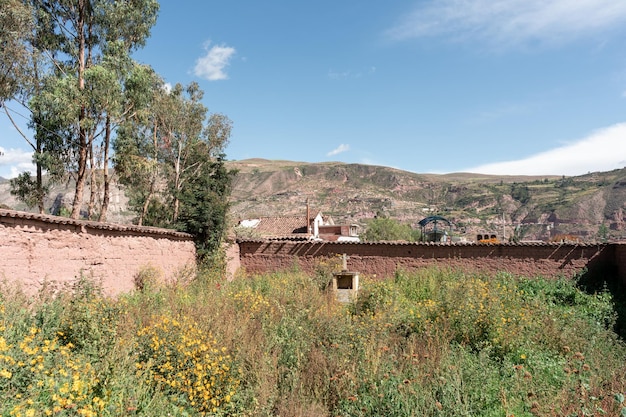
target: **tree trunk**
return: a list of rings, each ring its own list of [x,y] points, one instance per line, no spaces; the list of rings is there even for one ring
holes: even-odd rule
[[[87,132],[84,126],[86,117],[86,110],[84,104],[82,104],[78,121],[78,133],[79,137],[78,150],[78,166],[74,199],[72,204],[71,219],[79,219],[82,204],[85,180],[86,167],[88,158],[87,151]],[[84,90],[85,86],[84,74],[86,62],[85,61],[86,39],[85,29],[86,7],[85,2],[89,0],[78,0],[78,18],[77,22],[78,46],[78,82],[79,90]]]
[[[102,205],[99,216],[98,221],[101,222],[105,222],[106,220],[107,213],[110,200],[110,180],[108,167],[109,159],[109,150],[111,131],[111,125],[110,118],[111,117],[107,116],[106,123],[106,128],[104,142],[103,169],[104,192]]]
[[[36,165],[36,188],[39,214],[44,214],[44,202],[43,181],[41,161],[37,160]],[[37,154],[41,154],[41,146],[40,141],[41,140],[37,139]]]
[[[141,226],[143,225],[143,221],[147,213],[150,201],[154,193],[155,185],[154,181],[152,181],[150,188],[150,190],[144,202],[144,204],[142,208],[142,212],[140,216],[138,221],[138,225]]]
[[[174,200],[173,215],[172,222],[175,223],[178,217],[179,207],[179,200],[178,196],[180,187],[181,175],[181,158],[182,146],[180,142],[178,144],[178,152],[177,157],[175,163],[175,172],[174,195]]]
[[[93,139],[89,139],[90,146],[88,147],[89,157],[89,162],[90,168],[89,172],[90,182],[90,194],[88,206],[87,219],[91,221],[95,205],[97,187],[96,180],[96,170],[94,154],[93,149]]]

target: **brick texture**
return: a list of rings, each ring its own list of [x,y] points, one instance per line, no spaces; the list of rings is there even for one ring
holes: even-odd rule
[[[382,279],[392,276],[397,271],[436,266],[490,274],[498,272],[508,272],[523,276],[541,276],[552,278],[560,276],[571,277],[584,270],[593,270],[608,263],[617,262],[614,245],[556,244],[508,244],[492,245],[478,244],[448,245],[419,243],[413,244],[373,243],[300,242],[280,241],[240,241],[240,265],[249,273],[260,273],[297,268],[306,271],[313,271],[320,258],[344,254],[349,255],[348,268],[352,271],[358,271],[361,275]],[[621,266],[626,266],[626,245],[619,250]],[[626,279],[626,268],[622,268],[622,279]]]

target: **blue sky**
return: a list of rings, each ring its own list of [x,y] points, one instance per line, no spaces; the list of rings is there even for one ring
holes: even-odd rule
[[[170,84],[197,81],[205,92],[204,102],[211,112],[225,113],[234,123],[233,135],[226,151],[228,159],[262,158],[314,162],[337,161],[383,165],[420,173],[442,173],[466,171],[493,174],[575,175],[626,167],[626,1],[609,0],[403,0],[384,2],[355,0],[304,2],[280,0],[257,1],[199,2],[162,0],[160,15],[145,48],[135,53],[135,59],[153,66]],[[27,147],[4,115],[0,115],[0,176],[9,177],[28,165]]]

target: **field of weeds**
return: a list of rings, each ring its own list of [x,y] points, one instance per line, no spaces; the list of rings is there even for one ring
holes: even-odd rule
[[[339,304],[326,287],[336,260],[328,260],[313,277],[296,271],[225,281],[217,271],[204,270],[192,284],[159,286],[154,283],[154,271],[147,269],[139,280],[141,289],[114,299],[103,297],[97,285],[89,279],[77,280],[72,290],[58,293],[43,289],[37,298],[23,296],[18,289],[3,286],[0,296],[0,415],[6,416],[337,416],[626,416],[626,346],[615,330],[624,302],[615,298],[616,290],[583,291],[574,281],[516,277],[509,275],[485,276],[435,269],[401,274],[381,283],[363,278],[360,295],[352,304]]]

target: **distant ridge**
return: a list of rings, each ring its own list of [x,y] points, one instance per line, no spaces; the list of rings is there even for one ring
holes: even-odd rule
[[[626,239],[626,169],[591,173],[574,177],[552,176],[500,176],[461,172],[444,174],[414,173],[390,167],[340,162],[326,162],[316,163],[252,158],[243,160],[226,162],[227,167],[239,171],[233,182],[229,217],[233,224],[242,219],[259,217],[304,215],[308,199],[311,208],[332,216],[336,223],[354,223],[365,229],[367,222],[377,216],[387,216],[417,227],[419,221],[432,214],[442,215],[454,224],[454,234],[472,239],[478,233],[489,232],[508,239],[514,236],[528,240],[547,240],[562,235],[575,235],[588,242],[597,240],[601,229],[609,229],[603,238],[614,239]],[[129,224],[135,215],[127,210],[127,200],[122,189],[113,183],[114,203],[110,210],[109,221]],[[46,202],[47,213],[52,213],[65,201],[71,201],[73,190],[71,182],[54,187]],[[0,204],[19,210],[27,209],[10,194],[8,181],[3,178],[0,182]]]
[[[574,177],[547,175],[509,175],[503,176],[463,172],[442,174],[418,173],[382,166],[337,162],[314,163],[254,158],[228,162],[228,166],[239,171],[233,187],[231,216],[233,220],[263,216],[294,215],[303,211],[307,198],[312,207],[332,216],[336,221],[357,223],[364,228],[368,220],[380,215],[391,217],[415,225],[429,214],[440,214],[454,222],[458,233],[470,237],[480,232],[493,232],[508,239],[515,235],[522,238],[547,240],[560,234],[573,234],[590,241],[596,239],[602,224],[611,230],[607,237],[617,239],[626,236],[626,190],[622,184],[626,184],[626,169],[603,172],[596,172]]]

